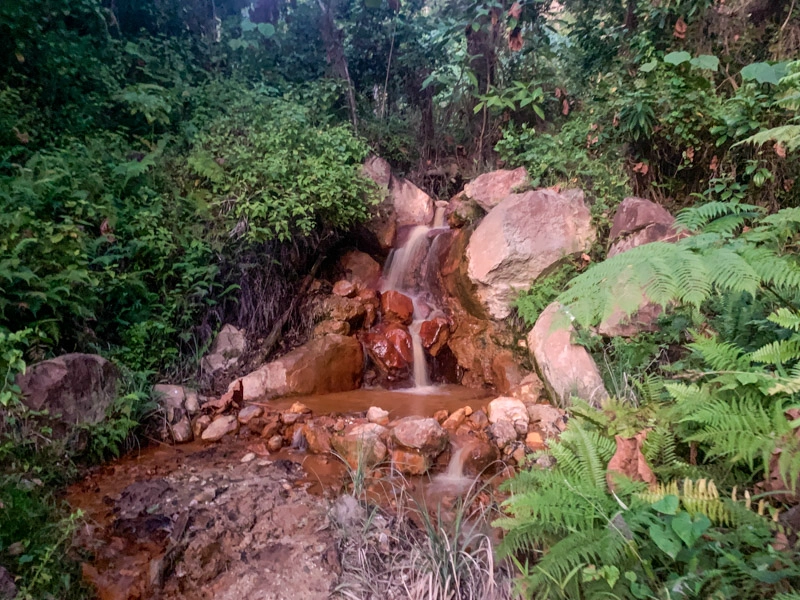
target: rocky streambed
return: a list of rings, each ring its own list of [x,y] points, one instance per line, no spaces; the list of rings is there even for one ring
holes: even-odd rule
[[[71,488],[68,498],[73,507],[83,509],[86,519],[75,542],[87,557],[83,572],[104,600],[151,598],[325,598],[338,594],[337,585],[351,590],[359,579],[352,571],[367,547],[379,559],[392,543],[409,549],[411,532],[420,530],[410,518],[404,535],[361,536],[372,527],[399,527],[397,497],[407,493],[415,499],[417,516],[424,505],[436,519],[466,493],[474,480],[490,482],[482,494],[470,494],[469,500],[481,514],[495,499],[496,483],[509,475],[514,466],[563,426],[563,413],[546,404],[526,404],[512,397],[493,399],[475,391],[453,386],[428,395],[372,390],[349,392],[350,412],[344,413],[327,410],[343,401],[336,395],[242,405],[219,403],[220,416],[237,424],[219,438],[175,446],[153,446],[99,468]],[[359,545],[342,533],[358,519]],[[381,520],[365,513],[367,500],[382,508]],[[393,584],[398,597],[406,597],[398,578]],[[366,587],[356,597],[372,597]],[[342,497],[362,500],[350,506]]]

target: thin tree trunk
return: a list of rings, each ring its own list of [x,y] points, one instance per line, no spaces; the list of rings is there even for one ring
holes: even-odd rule
[[[321,0],[317,0],[322,12],[322,17],[320,26],[321,36],[326,47],[327,59],[335,75],[346,82],[348,91],[348,100],[351,116],[351,120],[355,131],[358,132],[358,123],[354,87],[350,75],[342,41],[342,32],[337,28],[334,20],[335,4],[336,0],[329,0],[328,6]]]

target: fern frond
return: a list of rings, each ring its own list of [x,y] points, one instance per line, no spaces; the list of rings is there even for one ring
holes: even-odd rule
[[[786,340],[778,340],[763,346],[749,355],[751,361],[772,365],[781,365],[800,360],[800,336],[796,336]]]
[[[752,218],[760,214],[764,210],[757,206],[745,204],[718,201],[692,206],[681,211],[677,216],[675,222],[679,227],[694,231],[705,229],[715,220],[728,217],[735,216],[742,220],[741,225],[746,218]]]
[[[800,332],[800,315],[793,311],[785,307],[781,307],[767,317],[768,320],[786,329],[791,329]]]
[[[768,142],[775,142],[785,146],[788,151],[793,151],[800,147],[800,125],[789,124],[768,129],[747,138],[740,143],[756,145],[762,145]]]
[[[688,344],[689,348],[701,356],[714,371],[732,371],[748,368],[749,362],[744,358],[744,354],[740,348],[731,343],[717,341],[716,339],[698,335],[693,343]]]

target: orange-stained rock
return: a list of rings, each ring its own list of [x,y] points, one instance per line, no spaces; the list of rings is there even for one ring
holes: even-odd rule
[[[441,409],[434,412],[433,417],[438,423],[442,424],[448,419],[449,415],[448,411],[445,409]]]
[[[427,349],[431,356],[437,356],[450,338],[450,324],[448,319],[442,316],[438,316],[433,319],[423,322],[420,327],[420,338],[423,346]]]
[[[515,386],[509,391],[508,395],[521,400],[527,404],[538,402],[545,394],[545,388],[543,383],[537,374],[533,373],[529,373]]]
[[[434,418],[408,417],[399,420],[390,433],[395,443],[406,448],[418,450],[424,454],[434,457],[438,456],[447,446],[449,438],[447,433]]]
[[[368,468],[383,461],[387,455],[387,450],[384,440],[387,434],[386,428],[380,425],[371,423],[349,425],[342,434],[332,436],[331,443],[336,452],[353,468],[358,468],[360,464]]]
[[[339,260],[339,265],[346,275],[347,280],[366,288],[377,289],[381,274],[381,265],[369,255],[363,252],[356,250],[351,250],[344,254]]]
[[[543,438],[540,432],[532,431],[527,434],[525,441],[526,446],[529,450],[533,451],[542,450],[545,446]]]
[[[394,448],[391,453],[391,458],[394,468],[398,471],[406,475],[423,475],[430,469],[432,462],[430,457],[416,450],[412,450],[403,448]]]
[[[464,474],[470,476],[477,476],[482,474],[488,469],[499,459],[499,453],[497,447],[492,444],[487,440],[476,436],[459,436],[454,445],[460,448],[460,457]]]
[[[381,308],[384,320],[388,322],[395,321],[407,325],[411,323],[414,309],[412,300],[407,296],[394,290],[390,290],[381,294]]]
[[[461,228],[475,222],[485,213],[474,200],[468,199],[462,191],[450,200],[445,211],[445,217],[450,228]]]
[[[353,298],[349,298],[333,295],[325,299],[322,308],[323,314],[327,315],[330,320],[348,322],[353,330],[362,327],[365,319],[366,311],[364,304],[359,299]]]
[[[514,388],[521,383],[527,372],[519,365],[519,361],[510,350],[503,350],[494,356],[492,364],[493,381],[494,385],[500,393],[507,394]]]
[[[346,336],[350,334],[351,330],[351,327],[349,323],[345,321],[329,320],[325,320],[315,325],[312,333],[312,337],[322,337],[329,334],[334,334]]]
[[[356,296],[358,292],[357,284],[347,280],[340,280],[335,283],[332,290],[333,294],[338,296],[351,298]]]
[[[360,386],[363,367],[363,353],[361,343],[353,338],[334,334],[330,334],[313,340],[284,356],[233,382],[229,390],[241,383],[243,390],[243,400],[249,400],[295,394],[322,394],[356,389]]]
[[[395,348],[403,359],[408,363],[413,363],[413,341],[407,328],[397,323],[389,323],[382,329],[385,336]]]
[[[331,452],[331,434],[327,429],[316,421],[312,421],[303,425],[303,433],[307,443],[309,452],[316,454],[322,454]]]

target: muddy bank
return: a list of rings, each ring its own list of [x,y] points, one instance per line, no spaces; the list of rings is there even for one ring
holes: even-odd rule
[[[327,503],[305,489],[311,484],[299,464],[284,458],[264,459],[249,452],[245,443],[234,442],[215,446],[154,449],[102,468],[71,488],[69,498],[71,505],[85,509],[87,520],[75,543],[95,557],[84,565],[84,576],[95,586],[102,600],[150,599],[313,599],[329,597],[340,571],[334,536],[327,513]]]

